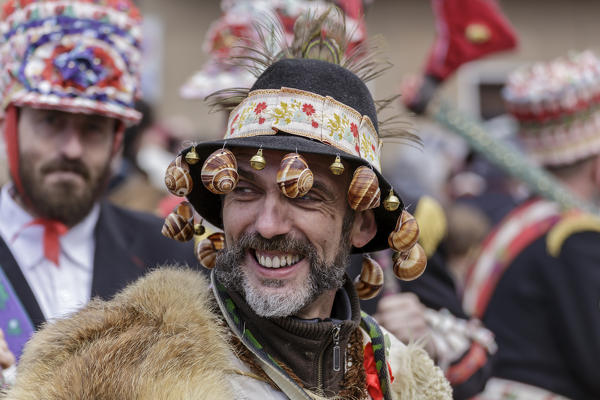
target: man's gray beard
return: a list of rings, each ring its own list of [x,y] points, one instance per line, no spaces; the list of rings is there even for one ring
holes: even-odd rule
[[[243,234],[237,242],[218,252],[216,260],[215,273],[218,280],[227,288],[242,294],[250,308],[258,315],[262,317],[283,317],[297,314],[301,310],[310,304],[319,296],[326,291],[339,288],[343,285],[346,266],[348,265],[351,248],[349,241],[350,225],[353,218],[345,219],[340,240],[340,248],[333,262],[328,264],[319,257],[314,246],[307,240],[298,240],[283,234],[272,239],[266,239],[256,233],[252,234]],[[250,248],[266,251],[292,252],[307,258],[310,266],[310,271],[306,282],[299,288],[288,293],[268,294],[251,285],[245,271],[240,266],[245,257],[246,250]],[[265,286],[276,288],[286,284],[283,280],[272,279],[260,281]]]
[[[42,217],[59,221],[68,226],[73,226],[80,222],[88,215],[97,199],[102,195],[110,175],[110,165],[109,161],[99,174],[94,177],[90,173],[87,167],[79,161],[70,161],[64,160],[53,162],[42,169],[41,173],[50,169],[61,169],[70,170],[81,174],[86,183],[86,188],[81,195],[76,195],[72,187],[69,183],[54,185],[50,188],[44,186],[41,182],[42,178],[35,176],[33,169],[24,167],[23,161],[28,156],[20,153],[20,160],[19,171],[24,191],[34,207],[34,211]]]

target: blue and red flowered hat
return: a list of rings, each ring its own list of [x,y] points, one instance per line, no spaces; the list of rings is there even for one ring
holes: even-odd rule
[[[3,67],[0,77],[0,93],[3,111],[10,105],[55,109],[77,113],[91,113],[116,118],[128,125],[138,122],[142,115],[134,109],[134,102],[139,93],[139,72],[141,56],[141,15],[133,3],[129,0],[8,0],[3,6],[0,24],[0,63]]]

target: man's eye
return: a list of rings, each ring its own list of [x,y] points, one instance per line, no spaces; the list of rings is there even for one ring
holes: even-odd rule
[[[317,195],[313,193],[310,192],[301,197],[297,197],[296,199],[302,201],[319,201],[320,199],[321,198]]]
[[[239,186],[238,184],[234,190],[235,193],[240,194],[250,194],[255,193],[255,190],[249,187],[243,186]]]

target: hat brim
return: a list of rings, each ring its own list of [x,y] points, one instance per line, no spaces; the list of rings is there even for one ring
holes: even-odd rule
[[[339,156],[353,167],[351,171],[362,165],[369,166],[367,161],[358,157],[339,150],[329,145],[321,142],[279,131],[276,135],[265,135],[206,142],[196,145],[196,150],[201,161],[194,165],[190,165],[190,172],[194,183],[194,187],[187,197],[198,213],[209,222],[219,228],[223,228],[221,204],[221,195],[214,194],[205,188],[201,181],[200,175],[204,160],[215,150],[225,147],[230,149],[237,147],[274,150],[278,150],[321,155]],[[388,194],[392,186],[379,171],[373,168],[378,178],[382,198],[379,206],[373,210],[377,227],[377,233],[371,241],[361,248],[353,248],[353,253],[373,252],[388,248],[388,236],[395,228],[397,220],[404,207],[402,202],[396,211],[387,211],[383,205],[383,200]],[[187,148],[180,153],[184,156],[191,148]]]

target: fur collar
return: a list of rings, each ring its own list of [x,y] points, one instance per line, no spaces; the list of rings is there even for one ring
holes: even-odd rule
[[[111,399],[228,399],[237,398],[228,382],[237,377],[249,375],[232,358],[232,352],[225,340],[226,334],[220,326],[210,298],[210,290],[206,279],[201,273],[177,268],[163,268],[154,271],[125,289],[110,301],[95,300],[72,317],[47,324],[27,345],[18,367],[16,384],[4,398],[12,400],[54,400],[71,398],[86,399],[106,398]],[[440,371],[422,349],[401,345],[391,356],[395,379],[393,387],[398,399],[451,399],[450,390]]]

